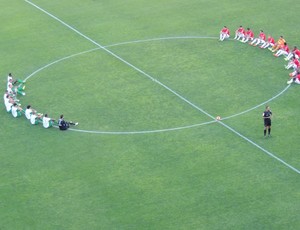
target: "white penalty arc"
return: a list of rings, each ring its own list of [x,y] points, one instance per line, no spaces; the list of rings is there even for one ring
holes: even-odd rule
[[[139,134],[158,133],[163,132],[176,131],[186,129],[194,128],[205,125],[211,124],[217,121],[212,117],[213,120],[205,122],[194,124],[182,126],[168,128],[151,130],[147,130],[125,131],[111,131],[91,130],[77,129],[71,128],[68,130],[85,133],[102,134],[120,135]],[[168,37],[154,38],[138,40],[129,41],[112,44],[104,46],[102,46],[106,48],[124,45],[138,43],[142,43],[158,41],[167,40],[190,39],[218,39],[217,37],[205,36],[176,36],[174,37]],[[64,57],[47,64],[47,65],[41,67],[33,72],[25,78],[26,81],[31,78],[38,73],[42,71],[51,66],[74,57],[96,51],[101,49],[101,47],[97,47],[89,50],[84,51]],[[284,89],[274,96],[269,99],[258,104],[244,111],[222,118],[224,120],[239,116],[249,112],[266,104],[280,96],[291,86],[289,85],[284,88]]]

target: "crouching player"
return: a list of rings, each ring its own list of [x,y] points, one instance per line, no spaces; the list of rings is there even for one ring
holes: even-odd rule
[[[221,41],[225,41],[224,40],[229,38],[230,36],[230,31],[229,30],[225,25],[220,32],[220,36],[219,40]]]

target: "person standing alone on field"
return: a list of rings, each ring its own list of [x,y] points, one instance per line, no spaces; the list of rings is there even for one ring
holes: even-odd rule
[[[266,110],[263,112],[262,116],[264,120],[264,136],[265,138],[268,131],[268,137],[270,137],[271,131],[271,123],[272,113],[269,106],[266,106]]]

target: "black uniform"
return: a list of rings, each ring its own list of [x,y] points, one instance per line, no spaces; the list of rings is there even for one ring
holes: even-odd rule
[[[264,121],[264,125],[265,127],[270,126],[271,126],[271,118],[272,112],[269,110],[267,110],[263,112]]]

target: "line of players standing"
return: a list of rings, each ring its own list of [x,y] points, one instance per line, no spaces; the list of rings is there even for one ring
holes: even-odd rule
[[[46,114],[39,113],[28,104],[25,110],[21,107],[20,101],[17,97],[18,94],[24,96],[25,96],[25,84],[26,82],[19,79],[15,79],[11,73],[9,73],[7,79],[7,89],[4,94],[4,104],[7,112],[12,114],[14,118],[21,117],[23,113],[28,120],[29,120],[32,125],[36,125],[42,123],[43,127],[46,128],[52,127],[54,125],[58,125],[61,130],[67,130],[69,127],[69,125],[78,125],[78,123],[64,121],[64,117],[65,116],[61,115],[57,122]]]
[[[274,57],[285,56],[285,60],[289,63],[284,67],[287,69],[293,68],[293,72],[289,73],[290,78],[287,82],[287,84],[295,83],[300,84],[300,60],[299,62],[300,54],[300,50],[295,45],[291,51],[289,47],[283,36],[280,36],[276,43],[274,39],[270,34],[267,38],[263,30],[260,30],[259,35],[255,37],[253,32],[250,28],[244,29],[243,26],[239,26],[236,30],[234,39],[239,41],[243,43],[248,43],[249,45],[261,47],[259,48],[263,49],[267,49],[274,53]],[[230,38],[230,31],[225,25],[221,30],[219,40],[223,41]]]

